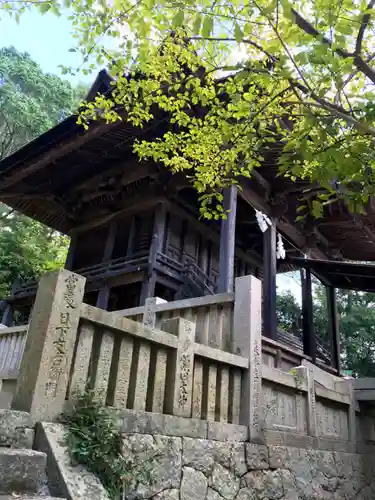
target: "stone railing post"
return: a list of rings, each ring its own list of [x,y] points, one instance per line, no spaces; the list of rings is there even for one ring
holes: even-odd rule
[[[86,278],[66,270],[62,269],[44,275],[40,280],[34,306],[31,317],[15,393],[12,405],[13,409],[30,412],[33,420],[51,420],[57,417],[63,409],[69,379],[69,375],[78,328]]]
[[[348,438],[352,454],[356,452],[357,444],[357,439],[356,432],[357,428],[356,415],[356,407],[358,403],[356,402],[354,390],[354,379],[344,379],[341,381],[335,381],[335,388],[338,392],[347,393],[350,399],[350,404],[348,408]]]
[[[261,306],[262,302],[262,290],[260,280],[252,276],[244,276],[236,279],[235,284],[235,296],[232,346],[233,352],[249,359],[249,369],[245,371],[242,387],[240,414],[240,419],[238,423],[249,426],[249,438],[251,442],[258,443],[263,442],[263,421],[261,405],[262,375],[262,348],[261,344],[262,322]]]
[[[193,381],[194,361],[195,323],[179,317],[166,320],[162,323],[162,330],[168,332],[177,336],[179,340],[178,347],[175,352],[167,374],[166,395],[167,412],[177,416],[190,418],[192,411]]]
[[[148,327],[153,328],[155,327],[156,323],[156,311],[155,309],[158,304],[166,303],[167,301],[158,297],[152,297],[146,299],[144,308],[143,319],[143,324]]]
[[[317,418],[316,401],[315,388],[314,373],[312,367],[302,366],[296,367],[296,374],[297,378],[302,380],[306,383],[307,387],[307,434],[312,437],[317,437]]]

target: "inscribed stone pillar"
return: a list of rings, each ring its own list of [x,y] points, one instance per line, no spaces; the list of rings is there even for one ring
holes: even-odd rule
[[[314,373],[312,367],[300,366],[296,368],[296,374],[297,378],[302,380],[306,383],[307,387],[307,433],[309,436],[316,437],[317,435],[317,420],[316,401],[315,390]]]
[[[356,405],[358,404],[355,397],[354,388],[354,379],[345,379],[341,381],[335,382],[335,390],[339,392],[348,394],[350,399],[350,404],[348,407],[348,431],[349,443],[351,448],[351,452],[354,453],[356,452],[357,439],[356,432]]]
[[[193,380],[194,362],[194,352],[195,324],[187,320],[178,317],[164,321],[162,325],[162,330],[178,336],[179,341],[177,350],[175,351],[174,356],[166,386],[166,403],[168,413],[178,416],[190,418],[192,413]]]
[[[85,284],[85,278],[66,270],[62,269],[43,276],[40,281],[30,322],[24,352],[21,363],[14,400],[12,405],[13,409],[28,411],[34,419],[43,420],[51,420],[57,417],[62,411],[68,384],[70,367],[76,339]]]
[[[152,297],[146,299],[144,308],[143,319],[143,324],[148,327],[153,328],[156,326],[156,313],[155,309],[156,305],[164,303],[168,302],[167,301],[158,297]]]
[[[260,280],[252,276],[244,276],[236,279],[235,284],[234,322],[233,327],[233,352],[249,359],[249,369],[245,371],[243,377],[242,392],[240,414],[240,424],[249,426],[249,433],[250,441],[255,442],[263,442],[263,433],[261,403],[261,393],[262,379],[261,366],[262,360],[261,335],[262,327],[261,316],[262,293]]]

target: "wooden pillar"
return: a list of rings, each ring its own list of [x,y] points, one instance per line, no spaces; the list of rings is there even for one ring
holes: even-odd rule
[[[73,268],[75,253],[77,244],[78,236],[75,232],[71,237],[68,251],[65,263],[65,269],[70,270],[74,269]]]
[[[263,329],[264,335],[272,339],[276,339],[277,329],[276,302],[276,274],[277,268],[276,245],[276,224],[274,219],[272,219],[272,225],[263,233]]]
[[[107,285],[105,284],[99,289],[98,296],[96,302],[96,307],[105,310],[109,309],[108,308],[110,293],[111,288]]]
[[[102,262],[104,262],[111,259],[113,252],[116,238],[117,230],[117,222],[112,222],[109,227],[107,236],[103,255]]]
[[[116,236],[117,230],[117,222],[112,222],[109,227],[106,241],[102,259],[102,262],[105,262],[111,259],[115,243]],[[96,307],[106,310],[108,309],[109,298],[110,294],[110,287],[104,282],[103,285],[99,290],[99,291],[96,303]]]
[[[332,366],[338,370],[338,374],[340,374],[340,338],[338,318],[336,295],[336,289],[332,286],[326,286],[327,302],[328,321],[329,327],[329,333],[331,352],[331,360]]]
[[[147,272],[143,281],[140,300],[140,306],[144,305],[147,299],[153,296],[155,292],[156,276],[156,262],[158,253],[164,251],[166,236],[166,206],[161,202],[156,208],[153,229],[153,235],[149,253]]]
[[[166,228],[166,224],[167,214],[166,207],[164,203],[159,203],[156,209],[154,223],[153,231],[153,235],[157,235],[158,240],[157,245],[157,252],[165,252],[165,244],[167,233]]]
[[[234,268],[235,246],[236,213],[237,201],[237,186],[232,186],[224,190],[224,199],[223,203],[225,213],[227,213],[227,219],[221,221],[220,242],[219,286],[219,293],[228,292],[232,292],[234,283]]]
[[[13,326],[14,317],[13,312],[13,307],[11,303],[6,303],[6,304],[3,310],[2,315],[1,324],[6,326],[9,327]]]
[[[131,219],[129,235],[128,239],[127,248],[126,257],[130,257],[132,255],[133,251],[134,239],[136,224],[136,217],[134,214]]]
[[[302,284],[302,303],[303,325],[303,343],[304,353],[312,358],[312,362],[316,363],[316,338],[314,334],[313,323],[313,305],[312,288],[311,271],[307,268],[301,274],[301,278],[303,275]]]

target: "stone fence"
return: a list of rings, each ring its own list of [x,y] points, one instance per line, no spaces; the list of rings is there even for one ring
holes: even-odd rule
[[[1,377],[5,383],[7,370],[17,365],[15,357],[23,355],[16,377],[12,408],[29,411],[35,420],[55,420],[69,402],[87,388],[93,388],[102,403],[132,415],[137,430],[146,420],[151,427],[156,425],[163,435],[169,430],[160,428],[160,422],[170,424],[172,418],[179,420],[179,435],[192,428],[213,439],[235,435],[237,440],[274,445],[309,447],[332,450],[353,451],[359,446],[372,445],[375,441],[374,433],[361,433],[363,421],[372,426],[374,421],[358,407],[354,397],[352,381],[339,378],[324,371],[299,354],[261,337],[261,282],[252,276],[237,278],[234,296],[205,297],[194,301],[180,301],[180,307],[164,316],[169,304],[157,304],[155,299],[149,301],[136,322],[122,313],[104,311],[83,303],[85,278],[65,270],[47,274],[41,279],[25,342],[18,339],[25,336],[26,328],[2,330],[0,338]],[[229,331],[222,326],[214,329],[211,317],[215,314],[215,324],[231,325]]]
[[[235,338],[233,330],[236,298],[235,293],[221,293],[223,294],[209,295],[200,297],[169,302],[159,298],[151,298],[146,300],[146,305],[117,311],[115,312],[120,315],[149,326],[160,328],[163,322],[172,317],[180,317],[192,321],[195,325],[195,336],[196,342],[237,354],[238,346],[233,342]],[[297,338],[285,332],[278,332],[280,339],[279,341],[272,340],[263,335],[262,340],[262,362],[272,367],[287,371],[294,367],[302,364],[302,360],[311,361],[311,358],[303,354],[302,347],[287,345],[284,340],[290,337],[290,344],[298,344]],[[317,359],[316,364],[326,371],[334,373],[336,371]]]

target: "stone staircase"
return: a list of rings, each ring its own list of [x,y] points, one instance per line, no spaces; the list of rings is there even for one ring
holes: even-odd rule
[[[33,500],[51,500],[56,497],[50,496],[47,478],[47,458],[46,454],[32,449],[34,441],[34,428],[28,413],[8,410],[0,410],[0,500],[12,499]]]

